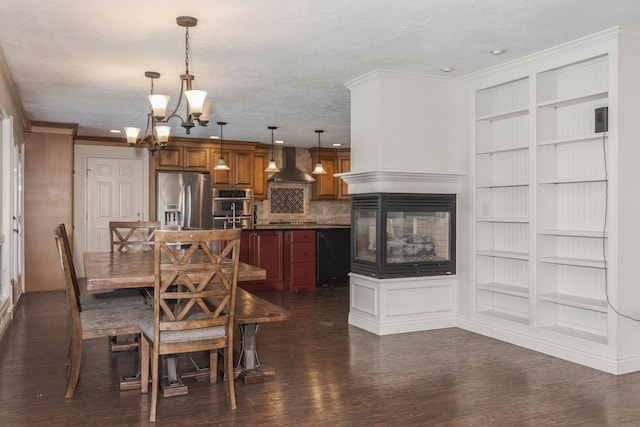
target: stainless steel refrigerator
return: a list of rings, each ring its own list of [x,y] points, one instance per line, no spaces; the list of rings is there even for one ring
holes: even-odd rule
[[[213,229],[212,200],[212,191],[211,176],[206,173],[180,172],[158,172],[156,178],[156,215],[163,229]]]

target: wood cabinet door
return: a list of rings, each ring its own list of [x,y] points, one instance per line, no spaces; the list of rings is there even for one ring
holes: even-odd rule
[[[253,195],[255,200],[265,200],[268,196],[268,175],[265,171],[269,161],[269,152],[259,148],[253,153]]]
[[[344,200],[347,199],[351,199],[348,191],[348,186],[346,182],[340,178],[335,178],[338,182],[338,199]],[[339,155],[338,160],[338,169],[339,173],[343,173],[350,172],[351,168],[350,167],[350,156],[347,157]]]
[[[337,159],[333,156],[321,156],[321,162],[326,174],[322,175],[315,175],[316,181],[314,185],[316,190],[314,194],[314,199],[337,199],[338,195],[338,184],[333,175],[337,172]]]
[[[185,147],[183,155],[184,159],[184,170],[189,171],[208,172],[210,167],[210,154],[209,149],[205,148],[195,148]]]
[[[253,184],[253,151],[239,151],[241,150],[230,153],[233,157],[233,162],[234,167],[231,171],[233,177],[231,185],[244,188],[250,188]]]
[[[183,166],[183,147],[166,147],[163,149],[158,151],[154,154],[155,164],[155,170],[182,170]]]
[[[261,231],[257,232],[257,239],[255,245],[256,265],[267,270],[266,282],[282,282],[283,278],[283,231]]]
[[[212,182],[213,186],[228,187],[233,186],[231,179],[235,166],[232,161],[233,159],[229,150],[223,149],[222,155],[225,160],[226,164],[230,167],[230,170],[217,170],[213,169],[218,162],[220,157],[220,151],[219,147],[212,150]]]

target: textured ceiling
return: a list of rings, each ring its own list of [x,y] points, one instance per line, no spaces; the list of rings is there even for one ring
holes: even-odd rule
[[[179,75],[184,73],[184,29],[176,24],[175,17],[185,15],[197,17],[198,25],[190,30],[191,50],[190,72],[195,75],[194,88],[206,90],[214,103],[212,121],[228,121],[224,131],[225,139],[270,142],[269,125],[279,126],[275,138],[297,147],[317,145],[316,129],[323,129],[322,146],[338,143],[349,146],[350,95],[343,83],[376,69],[387,69],[455,78],[617,25],[633,30],[640,30],[640,7],[637,0],[470,0],[192,0],[184,3],[173,0],[119,0],[99,1],[65,0],[0,0],[0,43],[29,120],[79,123],[79,135],[109,135],[108,130],[130,125],[145,128],[149,85],[143,71],[152,70],[163,74],[155,85],[155,92],[173,96],[170,107],[179,93]],[[219,134],[218,126],[194,127],[191,136],[206,137]],[[175,119],[172,135],[186,136]],[[492,56],[490,49],[507,49],[503,55]],[[445,75],[439,69],[452,66],[455,70]]]

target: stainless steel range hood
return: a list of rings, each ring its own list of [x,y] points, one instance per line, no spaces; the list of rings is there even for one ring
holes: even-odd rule
[[[296,167],[296,151],[295,147],[283,147],[283,164],[280,172],[274,174],[268,178],[268,181],[275,182],[282,182],[311,183],[316,182],[316,179]]]

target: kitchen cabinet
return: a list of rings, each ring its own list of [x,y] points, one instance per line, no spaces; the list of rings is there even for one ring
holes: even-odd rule
[[[345,173],[351,171],[350,150],[348,149],[338,149],[337,152],[338,169],[338,173]],[[338,200],[349,200],[350,196],[348,190],[348,186],[346,182],[340,178],[335,178],[338,182]]]
[[[210,168],[211,155],[209,148],[191,147],[169,146],[156,152],[154,156],[156,170],[173,171],[185,171],[208,172]]]
[[[229,147],[225,144],[222,153],[225,160],[230,169],[227,171],[221,171],[212,169],[213,185],[215,187],[250,188],[253,186],[254,157],[254,147],[249,148],[243,148],[231,146]],[[220,147],[213,148],[212,164],[215,165],[220,157]]]
[[[310,151],[312,162],[315,165],[320,157],[323,167],[327,173],[323,175],[314,175],[316,181],[312,186],[312,199],[317,200],[334,200],[349,199],[347,184],[343,182],[340,178],[334,176],[334,174],[350,171],[350,149],[320,148],[313,148],[308,151]]]
[[[315,245],[316,234],[315,230],[288,230],[284,232],[284,275],[285,289],[291,292],[306,291],[315,292],[316,276],[316,243]]]
[[[248,282],[240,282],[239,285],[249,290],[281,290],[283,282],[283,231],[279,230],[246,230],[242,232],[241,239],[240,261],[257,266],[266,270],[266,279],[258,281]]]
[[[268,173],[265,172],[269,162],[271,153],[271,147],[262,145],[255,148],[253,155],[253,194],[254,200],[265,200],[268,196]]]

